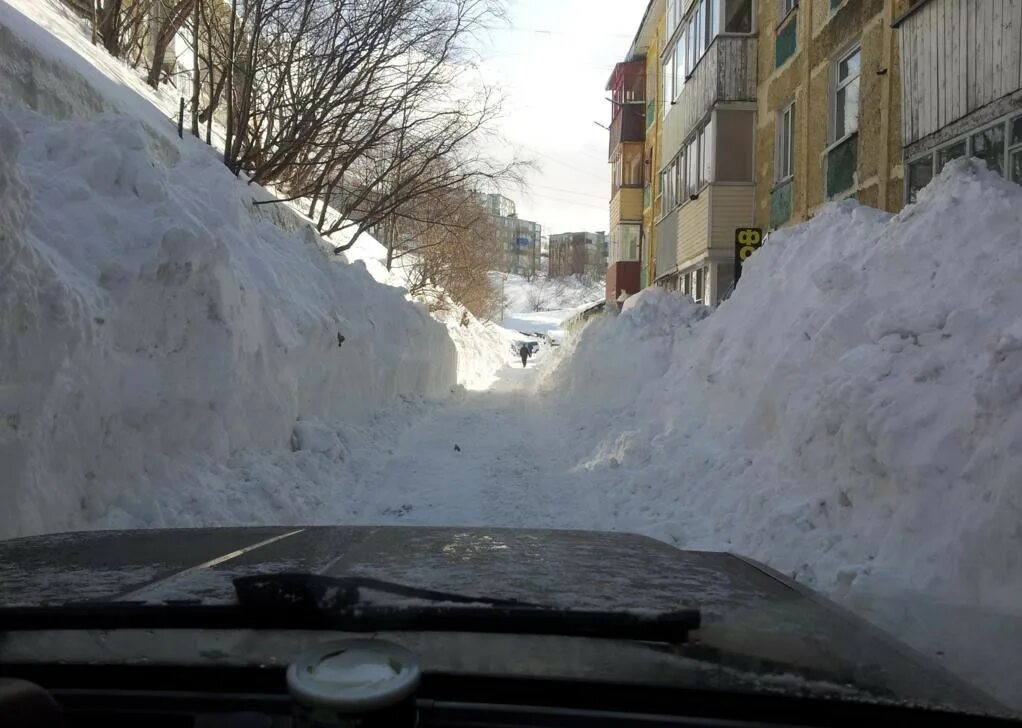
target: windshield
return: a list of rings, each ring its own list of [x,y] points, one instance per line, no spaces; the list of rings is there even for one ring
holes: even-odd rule
[[[518,619],[550,640],[616,637],[672,645],[675,677],[703,666],[838,685],[897,701],[1022,712],[1022,559],[1022,254],[1017,243],[1022,213],[1022,41],[1006,7],[976,9],[951,0],[818,1],[668,0],[593,4],[584,0],[188,0],[151,13],[144,3],[0,0],[0,497],[0,621],[68,616],[88,605],[89,619],[147,621],[175,610],[190,630],[247,618],[234,578],[292,576],[377,579],[408,589],[449,594],[490,638]],[[644,639],[629,620],[684,614],[702,619]],[[364,627],[350,610],[382,597],[362,586],[342,618],[318,613],[335,632]],[[437,629],[436,600],[425,599],[418,631]],[[408,593],[382,600],[410,609]]]

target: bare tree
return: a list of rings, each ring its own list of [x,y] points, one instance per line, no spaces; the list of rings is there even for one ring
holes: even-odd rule
[[[498,163],[480,151],[480,141],[500,112],[500,97],[491,89],[482,88],[458,98],[453,94],[471,60],[471,38],[501,12],[496,0],[338,0],[327,6],[320,0],[243,0],[238,20],[245,36],[234,63],[237,89],[228,93],[228,138],[224,161],[236,172],[244,171],[253,183],[276,183],[289,199],[310,198],[309,216],[318,213],[317,226],[325,235],[351,227],[350,247],[362,232],[381,227],[409,200],[444,189],[518,180],[520,161]]]
[[[167,52],[173,42],[176,35],[183,27],[193,9],[195,0],[156,0],[152,5],[149,23],[152,42],[149,70],[147,76],[147,83],[156,89],[165,74],[164,61]]]
[[[493,221],[476,201],[472,192],[463,188],[451,188],[415,201],[416,219],[405,218],[403,240],[398,257],[407,257],[406,270],[410,293],[426,303],[433,310],[443,309],[455,301],[479,317],[490,317],[500,305],[500,295],[489,275],[500,255]]]

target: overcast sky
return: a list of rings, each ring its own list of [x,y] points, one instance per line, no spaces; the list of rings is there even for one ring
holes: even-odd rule
[[[483,50],[485,75],[500,86],[508,98],[502,123],[504,136],[526,157],[535,160],[540,168],[529,174],[527,193],[512,190],[507,195],[516,201],[518,216],[541,223],[544,234],[571,231],[607,230],[610,177],[607,155],[608,133],[593,123],[609,124],[610,108],[604,88],[615,63],[624,58],[646,6],[646,0],[509,0],[510,28],[491,30],[489,47]]]

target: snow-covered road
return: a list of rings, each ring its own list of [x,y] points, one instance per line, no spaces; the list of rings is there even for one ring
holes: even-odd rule
[[[486,391],[468,391],[427,409],[388,449],[378,453],[372,468],[361,470],[350,501],[359,505],[358,519],[366,522],[443,525],[566,526],[569,520],[558,497],[558,483],[567,479],[572,466],[558,441],[568,425],[535,389],[544,361],[542,355],[523,368],[509,359],[494,385]]]

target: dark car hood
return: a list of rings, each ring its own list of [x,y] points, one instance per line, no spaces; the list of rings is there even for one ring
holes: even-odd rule
[[[997,705],[863,621],[764,566],[730,554],[678,550],[665,543],[635,535],[599,532],[502,529],[364,526],[360,527],[268,527],[84,532],[0,541],[0,621],[3,608],[95,602],[236,604],[232,577],[283,572],[369,576],[424,588],[570,608],[663,610],[700,609],[703,625],[681,651],[719,666],[760,671],[770,669],[866,690],[870,696],[995,711]]]

